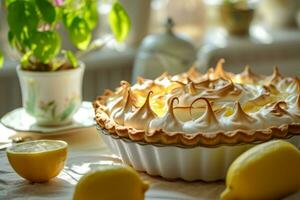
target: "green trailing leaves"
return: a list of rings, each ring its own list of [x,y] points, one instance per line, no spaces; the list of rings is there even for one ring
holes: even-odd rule
[[[75,56],[72,51],[66,51],[65,54],[66,57],[69,61],[71,65],[75,68],[78,66],[78,62]]]
[[[43,32],[36,32],[33,39],[33,53],[36,58],[43,63],[46,63],[50,61],[51,59],[52,58],[57,55],[60,49],[61,42],[60,39],[59,35],[54,31],[47,31]]]
[[[4,59],[2,52],[0,50],[0,68],[2,68],[3,67]]]
[[[8,9],[8,14],[7,18],[9,27],[12,32],[17,35],[19,35],[25,30],[23,29],[27,29],[27,31],[36,30],[38,25],[38,15],[36,14],[35,5],[31,2],[33,1],[25,0],[17,0],[19,1],[14,1],[9,4]]]
[[[23,46],[22,50],[26,47],[30,48],[30,42],[32,35],[31,35],[33,31],[35,31],[38,27],[38,16],[36,13],[35,5],[32,1],[26,0],[17,0],[19,1],[14,1],[9,4],[8,7],[8,13],[7,17],[8,23],[10,30],[13,34],[18,40],[18,43]]]
[[[86,21],[91,31],[92,30],[96,27],[96,26],[98,22],[98,17],[97,4],[97,0],[90,0],[88,1],[87,1],[83,9],[83,17]]]
[[[35,0],[35,2],[42,17],[44,21],[50,24],[51,24],[55,21],[56,17],[56,12],[55,8],[52,3],[51,3],[47,0]]]
[[[8,37],[9,43],[21,53],[22,57],[20,61],[23,69],[38,70],[38,71],[49,70],[58,70],[62,69],[66,59],[73,67],[78,67],[78,62],[76,56],[70,51],[61,52],[61,41],[57,30],[62,23],[67,30],[70,40],[78,49],[87,51],[92,49],[91,41],[92,37],[92,32],[98,24],[99,18],[97,8],[98,0],[36,0],[4,0],[7,7],[7,19],[9,28]],[[130,21],[126,12],[120,3],[117,0],[113,5],[109,14],[108,20],[112,31],[117,41],[124,41],[128,34],[130,27]],[[0,54],[0,64],[3,64],[3,56]],[[65,59],[60,57],[60,53],[64,53]]]
[[[75,16],[76,18],[76,14],[73,12],[72,11],[72,10],[65,9],[63,12],[62,17],[62,21],[65,27],[68,29],[71,25],[74,18]]]
[[[68,30],[69,30],[69,35],[72,42],[75,46],[81,50],[85,50],[88,47],[92,37],[92,34],[90,29],[87,23],[83,18],[76,16],[72,21],[72,22]]]
[[[109,23],[112,31],[117,41],[121,42],[125,40],[129,32],[131,24],[130,21],[129,17],[122,5],[118,2],[115,2],[113,5],[111,10],[109,14]]]
[[[74,11],[74,9],[72,8],[67,9],[63,11],[62,20],[64,25],[67,29],[69,33],[69,36],[71,41],[78,49],[82,50],[86,50],[88,47],[92,38],[92,31],[96,26],[98,22],[97,0],[87,0],[89,1],[85,1],[85,3],[83,7],[79,10]]]

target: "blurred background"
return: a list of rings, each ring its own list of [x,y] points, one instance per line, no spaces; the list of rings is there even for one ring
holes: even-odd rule
[[[227,60],[224,67],[227,71],[241,72],[245,65],[250,65],[254,72],[271,75],[273,66],[278,66],[283,75],[299,76],[300,68],[300,0],[184,0],[120,0],[130,15],[132,26],[131,31],[126,43],[120,44],[110,39],[104,49],[92,52],[82,57],[86,65],[83,90],[84,100],[92,101],[107,88],[112,89],[119,85],[120,80],[135,81],[137,76],[142,76],[148,78],[154,78],[164,71],[168,71],[172,74],[185,71],[192,65],[196,67],[201,71],[206,71],[209,67],[213,67],[220,58]],[[7,39],[6,13],[2,0],[0,0],[0,46],[5,56],[5,66],[0,72],[0,116],[13,109],[21,106],[21,95],[15,68],[16,68],[18,55],[9,46]],[[108,0],[99,0],[98,10],[99,14],[99,22],[98,26],[93,37],[101,41],[111,38],[106,18],[112,1]],[[73,48],[66,38],[63,43],[66,48]]]

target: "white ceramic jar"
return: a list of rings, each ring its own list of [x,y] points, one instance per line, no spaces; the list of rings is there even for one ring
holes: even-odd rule
[[[165,31],[161,33],[150,35],[145,38],[142,43],[135,59],[132,80],[133,83],[136,82],[136,78],[140,76],[146,78],[150,79],[154,79],[162,74],[162,73],[167,72],[172,75],[182,73],[188,70],[193,64],[196,61],[197,53],[195,46],[191,42],[185,38],[173,32],[174,23],[169,17],[165,24]]]
[[[17,68],[17,73],[19,78],[21,89],[23,106],[28,114],[35,118],[38,125],[49,126],[54,126],[65,125],[71,122],[73,116],[80,107],[82,100],[82,83],[85,65],[82,62],[78,68],[60,71],[47,72],[23,71],[19,65]]]

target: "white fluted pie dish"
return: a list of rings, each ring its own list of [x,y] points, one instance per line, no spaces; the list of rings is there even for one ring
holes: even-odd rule
[[[171,145],[149,144],[141,142],[137,142],[111,134],[97,126],[97,128],[102,138],[111,151],[122,159],[123,162],[133,167],[139,171],[143,171],[152,176],[160,176],[167,179],[182,179],[188,181],[202,180],[203,181],[211,181],[224,180],[228,169],[231,163],[242,153],[258,143],[247,143],[235,145],[222,145],[211,147],[198,146],[189,148]],[[294,136],[286,140],[300,148],[300,136]]]

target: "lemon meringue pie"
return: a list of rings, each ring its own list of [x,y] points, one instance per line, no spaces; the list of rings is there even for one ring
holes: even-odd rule
[[[121,85],[114,91],[106,90],[102,96],[98,97],[94,104],[96,120],[99,126],[110,134],[136,141],[140,141],[148,143],[169,144],[188,146],[204,145],[211,146],[222,144],[228,144],[247,143],[255,141],[265,141],[275,138],[286,138],[293,135],[300,134],[300,82],[299,78],[283,77],[275,67],[272,75],[268,76],[259,75],[252,72],[247,66],[241,74],[235,74],[224,71],[223,66],[224,60],[220,60],[215,69],[210,68],[205,75],[192,68],[186,73],[171,76],[166,73],[153,80],[138,78],[137,83],[132,85],[125,81],[121,81]]]

